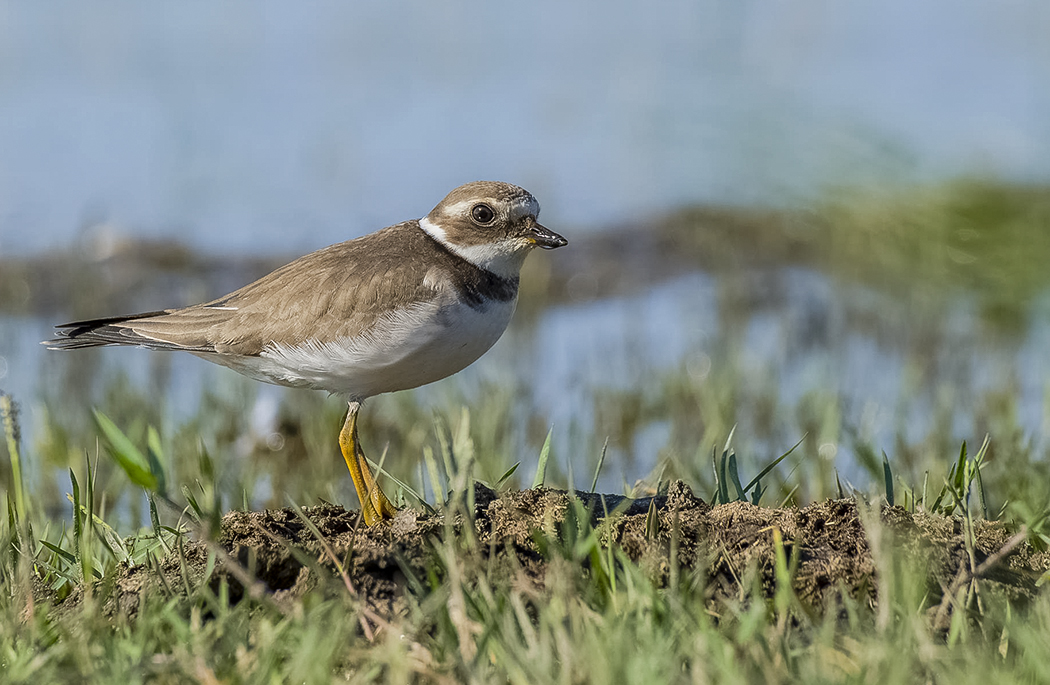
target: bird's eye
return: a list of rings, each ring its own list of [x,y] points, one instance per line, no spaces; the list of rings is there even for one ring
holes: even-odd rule
[[[495,212],[488,204],[478,204],[473,207],[471,211],[471,215],[474,221],[482,225],[486,225],[492,222],[495,217]]]

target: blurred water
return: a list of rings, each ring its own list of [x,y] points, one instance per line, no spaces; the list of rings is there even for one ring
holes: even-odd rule
[[[1044,2],[869,1],[846,3],[717,0],[503,4],[465,1],[361,3],[200,2],[142,3],[129,0],[90,3],[5,3],[0,11],[0,254],[24,253],[68,244],[83,228],[100,223],[139,237],[172,236],[205,250],[306,251],[427,212],[449,189],[469,179],[496,178],[523,184],[539,197],[550,225],[596,227],[703,200],[774,203],[795,201],[831,184],[916,179],[974,173],[1017,179],[1050,179],[1050,10]]]
[[[679,377],[682,385],[731,391],[739,445],[754,462],[764,462],[788,449],[807,430],[802,409],[812,394],[826,397],[838,417],[821,442],[821,454],[832,460],[844,479],[860,483],[866,479],[858,464],[853,431],[864,444],[893,453],[898,435],[908,444],[920,443],[941,429],[951,450],[963,440],[978,444],[990,426],[986,393],[1005,392],[1015,401],[1016,419],[1010,428],[1021,428],[1035,450],[1045,450],[1050,336],[1050,317],[1034,315],[1032,327],[1020,338],[1005,341],[993,335],[966,298],[957,298],[936,317],[918,317],[909,304],[861,286],[836,284],[821,274],[799,268],[757,272],[733,283],[705,273],[690,273],[633,296],[550,307],[529,323],[519,317],[501,341],[477,363],[453,378],[416,391],[423,405],[448,409],[449,388],[457,387],[477,411],[486,400],[484,387],[512,387],[524,393],[518,425],[530,414],[554,429],[554,442],[562,470],[571,462],[579,486],[586,484],[601,441],[620,428],[597,410],[596,399],[627,391],[656,402]],[[93,407],[117,374],[124,374],[174,426],[196,414],[203,391],[231,395],[248,390],[255,394],[251,425],[256,440],[274,431],[283,389],[248,382],[233,372],[185,355],[113,348],[63,354],[45,350],[37,341],[50,336],[49,320],[0,318],[0,343],[7,358],[0,387],[22,401],[30,447],[46,406]],[[684,418],[688,443],[672,440],[678,408],[673,404],[643,417],[630,445],[612,445],[600,485],[610,491],[647,475],[670,450],[686,460],[712,446],[699,444],[699,426],[712,423],[697,404],[695,415]],[[520,432],[515,458],[523,460],[523,473],[531,473],[536,453]],[[734,289],[755,300],[751,308],[738,308]],[[762,418],[762,406],[773,402],[774,424]],[[1050,310],[1050,294],[1034,305],[1035,312]],[[944,404],[950,407],[950,423],[941,426]],[[763,291],[777,293],[769,300],[755,294]]]

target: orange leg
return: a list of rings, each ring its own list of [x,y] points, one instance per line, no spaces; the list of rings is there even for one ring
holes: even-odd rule
[[[357,417],[360,406],[360,402],[350,402],[348,413],[339,437],[340,447],[361,503],[362,511],[366,525],[373,526],[396,515],[397,510],[390,502],[374,479],[367,462],[359,441],[357,427]]]

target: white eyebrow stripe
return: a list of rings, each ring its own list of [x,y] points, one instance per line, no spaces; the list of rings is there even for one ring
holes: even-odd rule
[[[467,210],[481,201],[477,199],[472,199],[470,200],[462,200],[447,207],[447,212],[450,214],[465,214]]]
[[[511,204],[511,220],[517,220],[526,215],[538,216],[540,210],[539,203],[530,195],[525,195],[514,199]],[[453,204],[447,206],[445,209],[448,214],[461,214],[465,215],[474,205],[484,202],[494,203],[493,201],[482,198],[472,198],[474,199],[461,200]]]

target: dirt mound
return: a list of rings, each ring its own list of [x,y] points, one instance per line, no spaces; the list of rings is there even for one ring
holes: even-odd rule
[[[739,501],[713,508],[695,497],[685,484],[676,481],[666,495],[632,500],[617,496],[535,489],[499,495],[479,484],[473,492],[473,526],[469,517],[402,511],[390,524],[368,529],[359,523],[357,513],[332,505],[254,512],[231,512],[223,518],[217,542],[187,542],[180,554],[171,554],[161,563],[120,568],[109,611],[134,616],[142,592],[188,593],[206,584],[216,592],[224,580],[233,601],[248,593],[284,605],[314,589],[350,590],[375,616],[392,615],[404,610],[404,596],[441,568],[440,547],[445,539],[472,540],[473,549],[493,563],[506,563],[542,588],[554,547],[590,534],[603,546],[614,542],[628,558],[641,564],[658,584],[670,582],[673,574],[688,573],[700,578],[713,605],[739,597],[757,586],[769,598],[776,592],[778,553],[790,569],[794,592],[803,606],[819,611],[832,607],[843,592],[876,605],[878,581],[872,545],[892,545],[927,573],[932,612],[938,609],[942,592],[976,576],[982,578],[982,588],[1021,600],[1035,596],[1037,577],[1050,566],[1050,553],[1035,551],[997,522],[981,522],[976,529],[972,563],[960,520],[915,514],[891,507],[867,515],[854,499],[830,500],[798,509],[767,509]],[[880,531],[870,540],[867,530]]]

